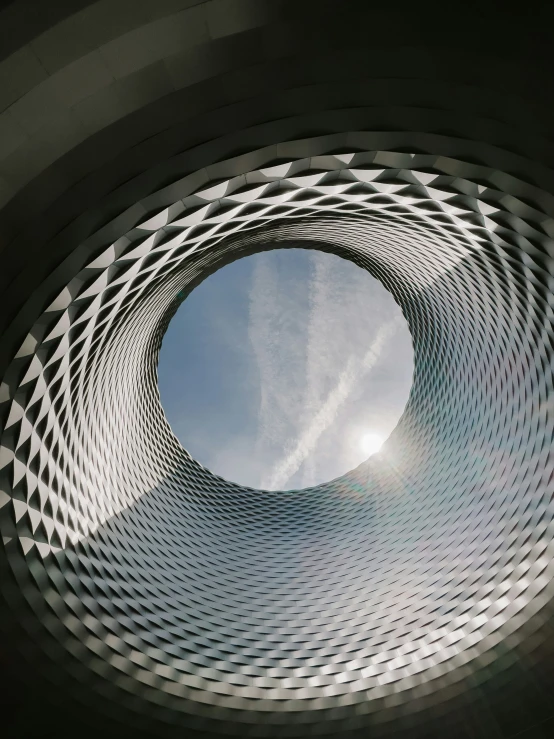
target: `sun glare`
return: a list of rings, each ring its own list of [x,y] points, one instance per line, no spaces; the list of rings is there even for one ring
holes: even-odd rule
[[[367,432],[362,435],[360,439],[360,447],[363,452],[369,456],[378,452],[381,448],[385,440],[383,436],[379,434],[371,432]]]

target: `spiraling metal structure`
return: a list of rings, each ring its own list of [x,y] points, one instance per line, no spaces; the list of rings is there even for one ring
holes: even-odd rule
[[[355,28],[377,20],[366,4],[352,3],[342,14],[325,3],[179,2],[135,5],[135,17],[120,0],[53,8],[24,37],[17,2],[1,17],[23,46],[4,61],[17,93],[0,125],[18,122],[28,134],[6,156],[5,172],[16,172],[2,212],[6,277],[0,396],[0,528],[3,540],[1,625],[11,668],[23,710],[37,701],[45,724],[17,714],[10,724],[15,736],[84,735],[164,737],[484,737],[548,737],[551,720],[554,586],[553,327],[554,230],[549,116],[527,78],[509,90],[495,84],[498,63],[474,51],[461,71],[454,56],[422,32],[399,41],[393,57]],[[183,450],[165,420],[157,387],[157,358],[164,331],[179,303],[208,274],[244,254],[288,245],[322,249],[354,261],[380,279],[398,301],[413,337],[415,370],[409,404],[383,452],[337,480],[304,491],[272,492],[247,489],[213,475]]]

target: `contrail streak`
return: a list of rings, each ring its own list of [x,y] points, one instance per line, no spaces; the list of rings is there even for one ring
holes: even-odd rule
[[[361,360],[350,358],[337,383],[315,416],[312,423],[301,435],[292,451],[279,463],[275,466],[271,474],[264,482],[263,487],[267,489],[282,489],[300,467],[306,458],[314,449],[321,435],[331,424],[336,416],[338,410],[351,393],[357,381],[365,374],[373,368],[379,357],[387,340],[392,336],[402,321],[402,317],[397,317],[380,328],[371,346]]]

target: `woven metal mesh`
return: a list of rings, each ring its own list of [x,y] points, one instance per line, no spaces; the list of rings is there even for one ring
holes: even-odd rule
[[[304,159],[280,161],[183,191],[182,199],[150,216],[117,241],[99,248],[43,311],[7,371],[3,387],[6,421],[1,441],[2,531],[10,564],[45,632],[41,637],[51,661],[70,670],[81,699],[95,706],[103,696],[131,707],[143,721],[168,735],[185,727],[244,736],[342,735],[372,724],[375,735],[399,730],[395,722],[427,706],[437,707],[509,665],[520,644],[548,618],[545,606],[553,596],[552,407],[552,306],[548,222],[535,187],[478,164],[422,154],[341,149]],[[412,334],[415,357],[414,382],[408,405],[383,454],[340,478],[308,490],[275,492],[250,490],[211,474],[182,449],[165,420],[157,389],[156,364],[163,331],[183,297],[213,270],[246,253],[282,246],[320,248],[352,260],[382,280],[398,302]]]

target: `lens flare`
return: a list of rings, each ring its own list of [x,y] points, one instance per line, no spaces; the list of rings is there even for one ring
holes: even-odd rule
[[[385,440],[385,438],[380,434],[373,432],[365,432],[360,439],[360,447],[363,452],[369,456],[379,452]]]

